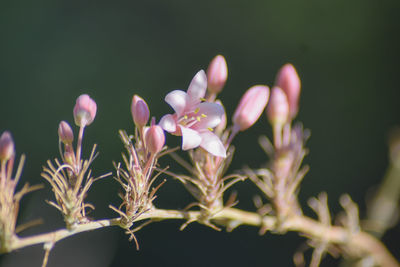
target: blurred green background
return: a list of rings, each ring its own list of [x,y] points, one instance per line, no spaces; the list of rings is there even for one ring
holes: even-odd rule
[[[277,71],[285,63],[292,62],[299,72],[303,87],[299,119],[313,133],[308,144],[311,153],[305,161],[312,167],[304,182],[300,196],[302,203],[322,190],[328,192],[330,205],[334,213],[339,212],[338,199],[342,193],[349,193],[360,206],[361,216],[365,215],[365,201],[383,175],[388,163],[386,139],[389,128],[400,124],[399,86],[398,63],[400,59],[399,18],[400,2],[395,0],[372,1],[364,0],[342,1],[313,0],[305,1],[236,1],[58,1],[1,1],[0,6],[0,131],[10,130],[15,138],[17,154],[26,153],[27,157],[22,182],[46,184],[39,174],[46,160],[58,157],[58,124],[62,119],[73,123],[72,110],[77,96],[86,92],[98,102],[97,120],[86,130],[85,143],[86,153],[95,142],[99,145],[100,154],[93,166],[96,175],[113,170],[112,161],[119,161],[122,148],[117,133],[118,129],[133,130],[130,107],[131,96],[138,94],[147,100],[153,116],[160,117],[172,110],[162,99],[172,89],[186,89],[193,75],[200,69],[204,69],[216,54],[223,54],[228,61],[229,77],[226,87],[220,96],[230,117],[243,92],[254,84],[272,85]],[[292,256],[305,240],[292,233],[282,236],[273,235],[259,236],[256,228],[240,227],[231,233],[218,232],[197,224],[189,225],[183,232],[178,231],[181,222],[167,221],[152,224],[137,233],[141,251],[137,251],[121,229],[105,229],[72,237],[57,244],[50,257],[49,266],[292,266]],[[45,189],[27,196],[22,203],[20,223],[43,217],[45,224],[25,232],[31,234],[63,227],[62,217],[43,200],[54,199],[47,184]],[[236,138],[237,153],[232,165],[232,171],[246,165],[256,168],[268,160],[256,142],[258,135],[271,133],[267,120],[263,117],[254,127]],[[97,207],[91,216],[99,218],[116,216],[107,206],[120,204],[117,194],[120,188],[112,178],[97,182],[92,188],[87,199]],[[155,205],[165,208],[182,208],[194,200],[178,182],[170,178],[159,192]],[[40,266],[43,252],[40,245],[0,257],[0,266]],[[236,186],[240,202],[237,207],[253,210],[252,198],[259,191],[247,181]],[[400,259],[400,227],[396,226],[383,237],[390,250]],[[321,266],[336,266],[338,261],[328,257]],[[172,145],[180,143],[178,139],[168,135],[167,142]],[[309,208],[305,208],[306,213],[313,216]]]

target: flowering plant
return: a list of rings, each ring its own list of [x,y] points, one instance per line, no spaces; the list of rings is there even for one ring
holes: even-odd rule
[[[207,72],[201,70],[196,73],[186,91],[174,90],[166,95],[165,100],[173,109],[175,113],[162,116],[158,123],[155,117],[150,118],[150,110],[145,100],[136,94],[132,97],[131,110],[135,131],[131,135],[120,129],[120,137],[126,150],[122,157],[123,163],[114,163],[113,177],[122,188],[120,205],[108,205],[116,214],[116,218],[95,220],[87,216],[87,210],[95,206],[86,202],[86,195],[95,181],[110,176],[111,172],[96,178],[92,176],[91,165],[97,156],[95,144],[87,160],[82,153],[84,129],[94,122],[97,110],[97,103],[87,94],[79,96],[73,111],[74,120],[79,129],[75,147],[73,128],[65,121],[61,121],[58,127],[60,158],[48,162],[43,169],[42,177],[50,184],[55,198],[47,202],[61,212],[66,228],[23,238],[17,233],[25,227],[16,225],[20,201],[23,195],[40,187],[25,185],[20,191],[16,190],[24,160],[23,155],[14,176],[13,169],[16,152],[11,134],[6,130],[0,138],[0,252],[5,253],[36,244],[44,244],[45,253],[43,267],[47,264],[51,250],[58,241],[78,233],[113,226],[122,228],[139,247],[135,234],[144,226],[157,221],[171,219],[184,220],[181,230],[194,221],[219,231],[222,227],[230,231],[241,225],[257,226],[262,234],[269,232],[283,234],[294,230],[307,238],[307,248],[313,249],[309,265],[313,267],[318,266],[325,255],[330,254],[350,259],[360,266],[399,266],[398,262],[379,239],[371,234],[371,226],[380,226],[374,228],[376,235],[382,234],[391,224],[391,220],[381,220],[394,211],[395,206],[380,210],[384,188],[379,190],[371,205],[371,211],[365,224],[360,223],[357,205],[345,194],[339,201],[345,212],[337,224],[333,224],[327,201],[327,192],[309,200],[309,206],[316,212],[317,220],[305,216],[298,197],[302,181],[310,168],[302,163],[308,153],[306,142],[310,135],[308,130],[295,120],[298,112],[301,87],[300,79],[293,65],[287,64],[282,67],[271,90],[265,85],[254,85],[244,93],[232,117],[232,125],[228,125],[226,112],[218,95],[224,88],[228,75],[227,65],[224,57],[219,55],[210,62]],[[265,167],[258,169],[245,168],[227,175],[228,167],[234,155],[233,139],[241,132],[246,131],[257,122],[264,111],[272,127],[272,138],[260,137],[260,144],[268,156],[269,162]],[[177,178],[196,200],[182,210],[158,209],[154,203],[157,191],[165,181],[158,181],[160,176]],[[256,211],[246,211],[236,208],[236,194],[224,199],[228,188],[247,178],[259,188],[264,198],[256,198]],[[180,155],[179,148],[168,148],[164,132],[182,137],[181,149],[189,154],[189,162]],[[168,167],[159,165],[159,157],[170,156],[186,169],[186,174],[176,173],[174,166]],[[294,263],[298,266],[304,266],[306,261],[303,255],[304,247],[294,253]],[[399,153],[392,149],[392,161],[398,161]],[[398,199],[399,192],[392,197]]]

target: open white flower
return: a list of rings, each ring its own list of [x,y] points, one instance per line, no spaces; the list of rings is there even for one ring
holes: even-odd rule
[[[182,149],[187,150],[195,148],[199,146],[215,156],[226,157],[226,150],[219,137],[212,132],[214,127],[219,124],[224,113],[223,107],[219,104],[207,102],[203,102],[207,87],[207,79],[204,71],[200,70],[193,78],[188,88],[187,92],[180,90],[175,90],[171,92],[165,97],[165,101],[174,109],[175,114],[168,114],[162,117],[159,124],[165,131],[175,135],[182,136]]]

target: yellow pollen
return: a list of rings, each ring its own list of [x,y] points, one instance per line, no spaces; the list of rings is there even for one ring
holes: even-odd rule
[[[207,116],[208,115],[202,114],[201,113],[201,117],[206,118]]]
[[[213,132],[213,128],[208,127],[207,129],[212,132]]]
[[[188,119],[188,116],[186,115],[184,115],[184,119]]]
[[[202,117],[198,116],[196,117],[197,121],[199,121],[200,123],[201,118]]]
[[[206,99],[204,98],[200,98],[201,101],[206,101]]]
[[[194,111],[195,115],[196,114],[200,111],[200,108],[196,108]]]

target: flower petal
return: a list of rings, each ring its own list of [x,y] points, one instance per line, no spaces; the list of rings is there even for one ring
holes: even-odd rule
[[[180,127],[182,134],[182,150],[187,150],[195,148],[199,146],[202,141],[202,139],[198,132],[189,128],[188,128],[181,126],[177,126]]]
[[[220,105],[216,103],[204,102],[198,105],[199,110],[198,113],[200,117],[200,121],[194,125],[192,126],[194,127],[191,128],[200,130],[201,129],[213,128],[217,126],[218,126],[221,121],[221,119],[224,114],[224,108]]]
[[[184,111],[188,101],[188,97],[187,93],[181,90],[174,90],[166,95],[165,100],[174,110],[177,114],[179,116],[181,116]]]
[[[176,131],[176,121],[173,115],[169,114],[167,114],[162,117],[159,123],[160,126],[166,131],[172,133]]]
[[[200,146],[208,152],[215,156],[226,158],[226,150],[219,137],[210,131],[205,131],[200,133],[201,138],[202,140]]]
[[[204,70],[200,70],[194,77],[191,82],[188,88],[187,93],[190,99],[189,101],[193,104],[200,103],[201,100],[205,95],[207,87],[207,78],[205,73]]]

